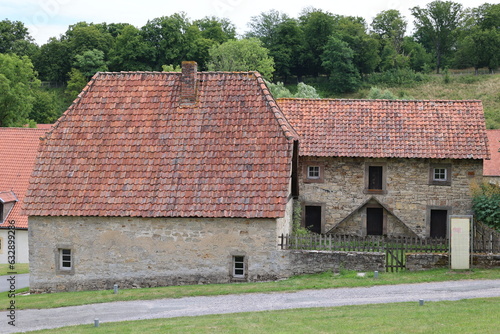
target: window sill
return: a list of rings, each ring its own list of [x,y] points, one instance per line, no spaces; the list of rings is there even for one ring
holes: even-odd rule
[[[428,184],[430,185],[441,186],[451,186],[451,182],[449,181],[432,181]]]
[[[363,192],[365,194],[379,194],[383,195],[387,194],[387,190],[383,189],[364,189]]]

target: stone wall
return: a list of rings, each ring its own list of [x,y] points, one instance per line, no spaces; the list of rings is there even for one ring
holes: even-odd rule
[[[440,268],[449,268],[449,255],[447,254],[411,253],[413,254],[406,254],[406,269],[410,271],[416,271]],[[500,267],[500,254],[473,254],[472,261],[472,268],[496,268]]]
[[[319,251],[293,250],[284,251],[283,255],[289,262],[288,267],[287,276],[306,274],[319,273],[329,271],[339,272],[340,269],[360,271],[376,271],[385,272],[385,253],[349,252],[335,251],[337,252]]]
[[[451,208],[450,214],[459,215],[467,215],[471,213],[470,183],[475,179],[482,178],[482,160],[456,160],[410,159],[395,158],[389,159],[301,157],[299,170],[304,171],[307,165],[319,165],[324,166],[323,182],[304,183],[305,177],[304,172],[300,173],[300,193],[299,200],[303,203],[325,203],[325,222],[324,231],[340,234],[366,235],[366,210],[363,204],[374,205],[380,203],[391,211],[384,210],[387,215],[385,229],[388,235],[404,235],[425,237],[429,235],[429,220],[427,216],[429,208]],[[365,192],[365,165],[371,163],[386,164],[386,194],[373,194]],[[451,185],[431,185],[429,181],[429,171],[431,166],[436,164],[443,165],[451,165]],[[368,202],[372,198],[377,200]]]
[[[30,249],[30,287],[33,292],[68,291],[111,289],[115,283],[122,288],[208,283],[223,283],[235,281],[260,281],[281,278],[284,272],[282,255],[277,246],[277,219],[245,219],[157,218],[83,217],[29,217]],[[68,272],[61,272],[57,266],[59,251],[62,247],[72,249],[74,269]],[[246,275],[245,279],[234,279],[232,273],[233,256],[245,256]],[[281,229],[285,229],[286,222],[280,222]]]

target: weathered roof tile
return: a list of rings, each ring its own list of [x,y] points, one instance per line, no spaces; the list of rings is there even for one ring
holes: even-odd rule
[[[72,216],[207,217],[283,217],[289,191],[292,143],[298,137],[270,95],[258,73],[227,73],[201,72],[197,74],[198,83],[196,103],[180,103],[181,73],[138,72],[98,73],[57,123],[44,142],[35,169],[26,203],[26,211],[29,215]],[[249,199],[256,197],[263,199],[259,205],[251,205]]]
[[[300,137],[300,156],[385,157],[420,158],[482,159],[488,157],[486,133],[482,105],[480,101],[412,101],[390,100],[353,100],[331,99],[279,99],[278,103],[289,122],[293,125]]]
[[[28,217],[22,214],[21,209],[26,194],[38,151],[40,139],[51,126],[43,124],[38,128],[0,128],[0,192],[5,193],[13,193],[18,200],[12,209],[4,222],[0,227],[7,227],[7,222],[14,219],[16,228],[28,228]],[[5,202],[13,198],[4,198]]]

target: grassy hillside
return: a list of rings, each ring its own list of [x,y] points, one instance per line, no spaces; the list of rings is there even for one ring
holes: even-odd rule
[[[429,76],[429,80],[425,82],[402,87],[392,87],[378,86],[382,89],[387,89],[397,96],[410,96],[415,99],[422,99],[427,100],[431,99],[450,100],[481,100],[484,108],[487,127],[491,129],[495,129],[500,128],[500,73],[493,75],[452,75],[448,76],[440,75],[433,75]],[[326,93],[322,84],[318,89],[323,97],[348,98],[366,98],[371,87],[367,87],[354,94],[335,95]]]

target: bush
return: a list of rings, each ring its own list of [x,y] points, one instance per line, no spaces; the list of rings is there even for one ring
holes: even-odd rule
[[[371,85],[378,85],[395,87],[396,86],[403,86],[401,85],[410,86],[419,83],[425,82],[429,80],[429,76],[420,72],[416,72],[410,69],[392,69],[384,72],[372,73],[366,77],[366,82]]]
[[[476,184],[472,186],[473,204],[472,206],[476,220],[500,231],[500,187],[484,182],[480,184]]]

